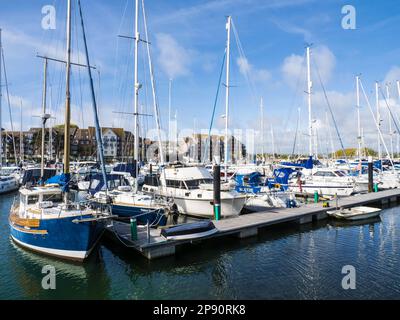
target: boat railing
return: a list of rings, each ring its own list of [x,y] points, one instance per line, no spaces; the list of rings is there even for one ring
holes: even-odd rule
[[[14,213],[17,207],[18,202],[17,200],[17,196],[14,196],[11,208],[11,211]]]

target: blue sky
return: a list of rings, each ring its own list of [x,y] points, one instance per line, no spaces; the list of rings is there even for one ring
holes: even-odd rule
[[[313,43],[312,55],[314,91],[313,98],[314,118],[318,120],[318,134],[321,151],[327,148],[328,123],[335,148],[340,147],[330,119],[326,120],[326,105],[317,76],[317,67],[320,73],[340,131],[347,146],[356,146],[355,87],[355,75],[361,73],[364,85],[374,106],[373,91],[374,81],[392,81],[390,105],[400,108],[394,81],[400,80],[400,49],[396,36],[400,31],[400,3],[396,0],[377,1],[299,0],[235,0],[203,1],[154,0],[145,2],[157,87],[157,93],[163,124],[167,123],[168,89],[169,78],[173,78],[172,112],[177,114],[179,128],[192,128],[196,118],[196,128],[208,128],[226,39],[226,15],[231,15],[245,54],[246,61],[239,54],[235,38],[232,33],[231,82],[231,128],[260,128],[259,100],[262,95],[264,102],[265,142],[267,150],[271,149],[270,128],[272,123],[275,135],[276,150],[282,152],[291,149],[297,117],[297,108],[301,110],[302,133],[306,131],[307,109],[305,91],[304,47],[306,43]],[[38,126],[39,120],[32,116],[40,114],[42,83],[42,61],[35,57],[37,53],[64,58],[65,26],[65,1],[17,0],[12,1],[0,0],[0,26],[3,30],[3,43],[10,88],[14,127],[19,128],[19,104],[23,102],[23,127]],[[122,126],[129,130],[133,129],[131,116],[112,112],[133,112],[132,84],[133,80],[133,65],[132,44],[129,40],[118,38],[118,34],[133,35],[133,0],[82,0],[91,61],[100,71],[100,78],[95,74],[95,85],[99,92],[100,118],[103,126]],[[92,124],[86,69],[73,69],[73,121],[81,125]],[[63,94],[64,76],[62,66],[51,63],[49,67],[49,82],[52,88],[52,112],[58,124],[63,120]],[[144,112],[151,112],[151,96],[144,48],[142,43],[140,62],[140,79],[143,84],[140,99]],[[373,148],[376,135],[366,103],[362,101],[362,123],[366,141]],[[41,29],[42,9],[43,5],[55,5],[57,14],[56,30]],[[345,30],[341,27],[342,7],[351,3],[356,9],[356,30]],[[223,127],[224,95],[223,88],[217,106],[216,128]],[[74,52],[82,51],[81,32],[74,21],[73,42]],[[3,127],[10,128],[7,104],[3,99]],[[154,119],[146,118],[143,122],[146,128],[154,128]],[[383,128],[389,125],[383,107]],[[76,54],[73,59],[84,62],[82,54]],[[305,145],[306,136],[300,132],[300,142]],[[245,69],[250,76],[251,86],[243,74]]]

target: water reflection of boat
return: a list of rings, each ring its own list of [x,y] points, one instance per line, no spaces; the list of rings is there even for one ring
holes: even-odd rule
[[[19,287],[18,296],[11,298],[44,299],[109,299],[110,285],[110,279],[108,275],[102,255],[102,251],[101,247],[96,248],[84,264],[66,260],[62,260],[52,257],[25,250],[10,240],[10,243],[16,253],[8,261],[9,268],[12,268],[16,284]],[[43,290],[42,285],[42,281],[46,273],[42,273],[44,266],[53,266],[56,272],[56,289],[62,288],[62,290]]]
[[[46,265],[50,265],[55,267],[57,274],[60,274],[82,280],[86,279],[88,275],[84,266],[80,263],[75,263],[71,261],[71,263],[66,262],[66,260],[61,260],[54,258],[50,256],[46,256],[36,252],[30,251],[25,250],[19,246],[13,241],[10,241],[11,245],[13,246],[17,253],[18,257],[29,262],[32,268],[40,267],[41,268]]]
[[[338,220],[330,220],[327,224],[333,227],[350,227],[368,225],[372,225],[378,223],[379,223],[382,221],[380,217],[378,216],[376,217],[375,217],[367,219],[350,221]]]

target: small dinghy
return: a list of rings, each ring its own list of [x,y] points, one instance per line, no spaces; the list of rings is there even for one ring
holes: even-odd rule
[[[203,221],[199,222],[178,225],[168,228],[166,228],[161,231],[161,235],[168,240],[187,240],[200,238],[208,236],[218,232],[218,230],[211,221]]]
[[[334,210],[331,210],[327,211],[327,214],[335,218],[340,219],[353,221],[356,220],[368,219],[376,217],[380,215],[380,213],[381,209],[377,208],[370,207],[364,206],[357,206],[359,207],[347,208],[342,208]]]

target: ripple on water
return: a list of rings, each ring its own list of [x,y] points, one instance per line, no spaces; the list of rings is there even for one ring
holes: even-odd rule
[[[265,229],[256,238],[239,241],[227,238],[188,246],[178,251],[175,257],[150,261],[105,241],[85,264],[71,264],[25,251],[13,244],[9,237],[7,216],[14,195],[0,196],[0,227],[6,231],[0,234],[0,298],[11,299],[63,298],[90,299],[282,299],[348,299],[375,298],[400,299],[400,257],[399,240],[400,217],[398,208],[382,210],[381,221],[359,225],[351,225],[326,222],[304,227],[290,226]],[[47,264],[55,265],[57,272],[57,290],[51,292],[41,289],[41,267]],[[341,286],[343,265],[355,266],[357,278],[356,290],[343,290]]]

